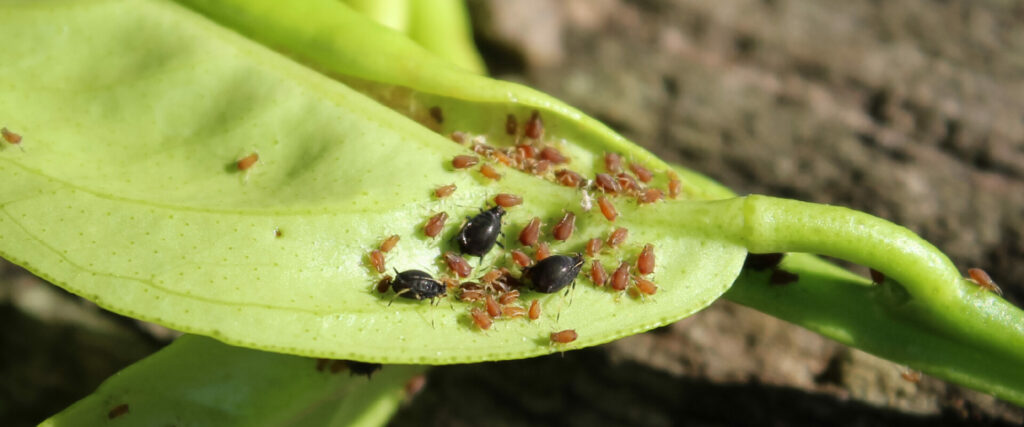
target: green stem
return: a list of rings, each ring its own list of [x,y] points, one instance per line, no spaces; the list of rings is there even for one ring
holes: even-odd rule
[[[831,256],[867,266],[883,272],[897,283],[887,281],[882,291],[875,294],[874,301],[896,314],[921,322],[939,332],[982,348],[989,348],[1024,360],[1024,312],[997,296],[964,279],[949,259],[933,246],[905,228],[873,216],[845,208],[760,196],[748,196],[744,205],[744,228],[741,236],[748,250],[755,253],[780,252],[803,252]]]
[[[782,286],[770,285],[769,272],[745,271],[726,294],[725,298],[803,327],[846,345],[858,348],[897,363],[903,364],[933,376],[989,393],[1018,405],[1024,405],[1024,361],[1015,356],[966,345],[960,340],[936,333],[905,317],[896,315],[878,302],[879,294],[885,292],[881,287],[867,286],[864,278],[853,274],[813,256],[802,254],[791,254],[783,260],[782,268],[799,275],[798,282]]]
[[[745,273],[728,295],[744,304],[803,325],[839,341],[908,364],[936,376],[984,390],[1020,404],[1024,403],[1024,375],[1018,367],[1024,366],[1024,312],[994,294],[964,279],[947,257],[911,231],[888,221],[845,208],[754,195],[718,201],[691,203],[667,203],[653,210],[672,209],[677,223],[673,227],[693,230],[737,242],[753,253],[800,252],[830,256],[861,264],[885,273],[889,279],[877,287],[837,274],[838,268],[812,265],[810,280],[802,276],[800,285],[770,286],[766,277]],[[658,222],[655,211],[647,219]],[[678,224],[678,218],[687,218],[683,225]]]

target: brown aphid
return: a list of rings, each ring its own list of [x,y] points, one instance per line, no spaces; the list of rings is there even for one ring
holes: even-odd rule
[[[369,253],[369,258],[371,263],[378,273],[384,273],[386,269],[384,253],[379,250],[374,250]]]
[[[635,193],[639,192],[642,188],[640,184],[630,175],[626,173],[620,173],[615,176],[615,178],[618,184],[622,191],[626,193]]]
[[[449,269],[457,275],[462,278],[468,277],[472,271],[472,267],[464,258],[453,252],[449,251],[444,254],[444,259]]]
[[[390,250],[394,248],[399,241],[401,236],[397,235],[392,235],[385,239],[380,246],[380,251],[385,253],[390,252]]]
[[[320,358],[316,359],[316,370],[321,372],[326,368],[330,361],[331,360],[323,358]]]
[[[443,112],[440,106],[434,106],[429,109],[429,113],[431,117],[436,123],[440,124],[444,122]]]
[[[535,175],[544,175],[550,168],[552,163],[547,160],[541,160],[534,162],[530,169],[531,173]]]
[[[620,155],[616,153],[610,152],[606,152],[604,155],[604,160],[606,171],[610,173],[618,173],[622,171],[622,159]]]
[[[608,278],[606,271],[601,263],[597,260],[593,260],[590,272],[590,277],[592,281],[596,286],[601,287],[605,284]]]
[[[618,215],[619,215],[613,203],[603,196],[598,198],[598,204],[602,213],[608,221],[615,221]]]
[[[657,202],[663,198],[663,193],[658,189],[653,188],[649,188],[642,193],[638,198],[638,202],[641,204],[648,204]]]
[[[462,144],[467,140],[468,136],[465,132],[457,131],[455,131],[450,134],[449,138],[453,141],[459,144]]]
[[[611,286],[614,290],[619,291],[625,290],[629,282],[630,264],[624,260],[612,275],[610,283]]]
[[[786,285],[798,281],[799,277],[797,274],[793,273],[784,270],[778,269],[774,269],[769,279],[769,283],[772,285]]]
[[[968,273],[972,280],[981,287],[987,290],[995,293],[1000,296],[1004,294],[998,286],[985,271],[979,268],[968,268]]]
[[[259,159],[258,153],[252,153],[247,156],[240,159],[236,161],[236,166],[239,171],[244,171],[250,169]]]
[[[520,233],[518,237],[519,242],[525,246],[532,246],[537,243],[540,233],[541,222],[539,217],[533,217],[524,229]]]
[[[424,234],[428,237],[432,238],[437,236],[442,230],[448,218],[448,214],[444,212],[440,212],[430,218],[427,222],[424,227]]]
[[[0,128],[0,136],[7,142],[11,144],[16,145],[20,144],[22,140],[22,136],[19,134],[9,130],[5,127]]]
[[[610,235],[606,243],[611,247],[617,247],[623,243],[627,239],[628,235],[628,230],[624,228],[620,227],[614,230]]]
[[[517,288],[521,286],[521,284],[517,278],[513,276],[510,270],[504,267],[503,267],[498,270],[502,275],[492,283],[493,288],[499,293],[505,293],[510,292],[512,288]]]
[[[439,199],[448,197],[456,191],[457,187],[455,184],[450,184],[439,187],[434,190],[434,196]]]
[[[524,127],[524,135],[528,138],[538,140],[544,135],[544,126],[538,111],[534,110]]]
[[[668,190],[669,198],[676,199],[680,195],[681,191],[681,181],[677,180],[670,180],[668,183]]]
[[[870,274],[873,284],[882,284],[885,280],[885,274],[873,268],[869,269]]]
[[[641,277],[637,277],[634,281],[637,289],[644,294],[649,295],[654,295],[657,291],[657,286],[651,281]]]
[[[511,253],[513,259],[515,263],[521,267],[528,267],[532,262],[528,255],[521,251],[517,250],[512,250]]]
[[[130,409],[128,404],[119,404],[111,409],[108,413],[108,419],[114,419],[129,413]]]
[[[598,238],[593,238],[588,241],[586,248],[586,252],[589,257],[593,257],[597,255],[603,245],[603,241]]]
[[[519,205],[523,203],[523,198],[517,195],[511,194],[502,193],[495,196],[494,201],[496,204],[504,208],[512,207]]]
[[[532,302],[528,312],[528,317],[532,320],[536,320],[540,317],[541,313],[541,306],[538,299]]]
[[[376,289],[378,293],[387,293],[390,288],[391,284],[393,278],[389,275],[384,275],[380,281],[376,284]]]
[[[512,114],[508,114],[506,118],[505,129],[506,134],[514,137],[517,133],[518,123],[516,116]]]
[[[552,163],[557,164],[567,163],[567,158],[558,150],[552,147],[544,147],[540,153],[540,157],[542,160],[546,160]]]
[[[517,144],[516,147],[517,152],[520,152],[524,159],[529,159],[536,158],[537,154],[536,148],[534,146],[527,144]]]
[[[446,289],[453,289],[459,286],[459,282],[456,278],[448,277],[441,277],[437,279],[443,284],[444,284]]]
[[[495,180],[500,180],[501,174],[489,164],[483,164],[480,168],[480,173],[484,176],[490,179]]]
[[[498,301],[503,305],[511,304],[517,301],[520,295],[519,290],[511,290],[506,292],[500,296]]]
[[[457,155],[452,160],[452,166],[457,169],[462,169],[471,167],[475,165],[479,162],[479,158],[475,156],[467,155]]]
[[[486,140],[483,136],[479,136],[474,138],[473,137],[471,149],[476,153],[480,155],[487,156],[493,151],[496,150],[491,145],[486,144]]]
[[[404,387],[405,397],[406,401],[410,401],[412,399],[422,391],[426,384],[427,378],[425,374],[421,374],[413,377],[409,379],[406,383]]]
[[[552,333],[551,332],[550,337],[551,342],[555,344],[565,344],[570,343],[576,340],[578,336],[575,330],[570,329]]]
[[[653,173],[649,170],[641,165],[636,163],[631,163],[629,166],[630,170],[636,175],[639,180],[645,183],[650,182],[653,178]]]
[[[480,278],[481,282],[486,283],[492,283],[503,275],[502,271],[498,269],[489,270],[485,275]]]
[[[521,307],[517,305],[511,305],[502,307],[502,315],[506,317],[511,318],[521,317],[526,315],[526,309]]]
[[[274,233],[275,237],[278,238],[282,237],[283,236],[283,232],[278,228],[275,228]]]
[[[485,312],[479,308],[473,308],[471,311],[471,316],[475,324],[482,330],[488,330],[492,326],[493,322],[492,318]]]
[[[653,273],[655,266],[655,261],[654,246],[651,244],[646,244],[637,259],[637,268],[640,274],[645,275]]]
[[[503,164],[510,167],[514,166],[515,162],[509,157],[505,153],[496,150],[491,153],[491,155],[494,159]]]
[[[484,298],[485,294],[482,287],[477,284],[473,282],[466,282],[461,285],[460,289],[461,291],[459,296],[460,300],[470,302],[479,300]]]
[[[488,314],[493,318],[500,317],[501,313],[501,306],[489,295],[485,295],[485,307]]]
[[[558,223],[552,228],[552,236],[557,240],[564,241],[572,236],[575,226],[575,214],[572,212],[566,212]]]
[[[511,306],[506,306],[502,308],[502,315],[507,318],[517,318],[526,315],[527,310],[522,307],[518,306],[514,306],[510,305]]]
[[[903,380],[913,383],[917,383],[921,381],[922,376],[921,372],[912,370],[905,370],[900,373]]]
[[[555,176],[558,183],[564,186],[571,187],[577,187],[583,180],[583,176],[573,171],[566,169],[560,169],[555,172]]]
[[[621,191],[618,181],[610,175],[604,173],[600,173],[595,176],[595,181],[598,187],[602,189],[604,192],[613,194],[617,193]]]
[[[549,246],[546,242],[542,242],[537,245],[537,248],[535,253],[534,260],[538,262],[546,258],[551,255]]]

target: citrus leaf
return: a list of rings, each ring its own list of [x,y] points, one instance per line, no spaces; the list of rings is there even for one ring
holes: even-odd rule
[[[104,382],[97,391],[43,422],[42,426],[90,426],[116,422],[120,425],[310,425],[373,426],[384,425],[405,397],[404,389],[407,381],[426,370],[423,366],[389,365],[367,377],[350,373],[341,361],[318,361],[313,359],[232,347],[205,337],[184,335],[167,347],[119,372]]]
[[[739,289],[727,294],[747,304],[795,321],[840,341],[910,365],[934,375],[965,384],[1019,402],[1020,379],[998,374],[1024,359],[1024,324],[1020,310],[964,280],[941,252],[903,228],[848,210],[753,196],[745,203],[744,220],[720,229],[719,239],[730,233],[749,248],[772,251],[807,251],[829,254],[878,268],[899,278],[874,289],[834,286],[837,281],[819,273],[824,263],[799,254],[790,260],[807,260],[811,266],[789,261],[786,266],[801,275],[794,289],[817,286],[810,299],[799,291],[788,293],[783,289],[765,289],[751,274],[740,276]],[[440,131],[467,130],[493,138],[501,134],[494,124],[500,122],[503,107],[512,104],[536,108],[571,128],[582,129],[583,139],[614,151],[621,138],[570,108],[535,92],[512,85],[496,86],[489,81],[453,69],[449,70],[409,42],[351,17],[347,9],[326,1],[310,0],[303,6],[316,11],[314,20],[299,14],[279,13],[265,2],[211,2],[200,0],[183,0],[191,6],[255,40],[274,47],[327,74],[351,84],[406,115]],[[691,194],[706,198],[728,198],[732,192],[692,172],[680,170]],[[432,123],[424,112],[432,105],[459,111],[458,123]],[[388,43],[365,44],[356,34],[372,34]],[[917,333],[925,344],[919,347],[905,347]],[[856,304],[829,320],[829,313],[852,302]],[[993,363],[977,364],[977,355],[987,355]],[[420,67],[393,66],[394,58]],[[443,31],[452,25],[434,25],[433,31]],[[397,91],[394,85],[411,89]]]
[[[443,132],[466,130],[494,139],[502,137],[501,123],[508,106],[522,106],[537,109],[561,132],[574,135],[568,139],[592,152],[622,151],[650,165],[667,166],[574,109],[540,93],[511,84],[500,84],[462,71],[438,59],[398,34],[360,19],[343,5],[321,0],[302,2],[306,13],[278,13],[268,0],[211,2],[207,0],[181,0],[197,10],[255,40],[278,49],[319,70],[351,84],[407,116]],[[830,255],[879,269],[898,281],[892,285],[895,293],[904,293],[909,298],[893,301],[889,308],[904,318],[938,330],[966,344],[988,349],[1024,361],[1024,312],[992,294],[977,292],[977,286],[965,280],[943,253],[905,228],[847,209],[754,196],[742,202],[743,208],[728,207],[713,214],[721,222],[700,224],[716,238],[738,242],[753,252],[808,252]],[[730,198],[731,192],[697,174],[677,168],[687,185],[688,192],[696,198]],[[433,105],[454,112],[442,123],[431,123],[426,111]],[[700,218],[681,212],[664,216],[684,220],[665,225],[666,233]],[[365,43],[358,35],[372,34],[381,43]],[[600,161],[583,155],[586,164]]]
[[[659,292],[654,298],[634,298],[581,283],[570,296],[523,292],[524,304],[539,299],[545,313],[538,321],[501,320],[484,333],[472,326],[468,305],[450,299],[436,306],[377,294],[373,289],[379,278],[366,263],[366,254],[391,233],[403,237],[386,262],[393,268],[444,272],[438,261],[459,223],[452,220],[439,239],[424,238],[421,228],[431,214],[444,210],[454,219],[475,213],[499,193],[523,194],[526,201],[506,215],[506,247],[515,247],[515,234],[534,215],[552,224],[569,208],[580,216],[573,239],[551,245],[556,253],[580,252],[589,237],[605,237],[613,227],[596,211],[580,211],[581,191],[498,165],[502,180],[491,183],[475,172],[450,170],[450,158],[469,151],[346,87],[170,2],[112,1],[7,3],[0,10],[8,59],[0,73],[0,114],[6,126],[25,136],[20,148],[0,151],[0,253],[54,283],[120,313],[245,346],[302,355],[381,362],[450,363],[524,357],[597,344],[675,321],[708,305],[728,288],[740,269],[745,253],[742,242],[721,238],[709,221],[740,217],[741,204],[732,202],[711,206],[681,200],[640,207],[629,200],[616,202],[622,216],[615,224],[631,230],[626,245],[601,257],[607,267],[634,260],[645,242],[657,247]],[[549,98],[538,98],[567,115],[552,114],[547,135],[572,159],[572,169],[591,177],[604,150],[612,148],[658,172],[655,185],[665,186],[664,163]],[[549,333],[574,328],[580,340],[566,346],[551,346]],[[533,107],[511,104],[487,109],[486,114],[516,114],[524,121]],[[434,187],[455,182],[459,190],[447,200],[431,198]],[[236,170],[235,161],[255,151],[260,161],[244,172]],[[473,119],[471,106],[453,106],[447,117]],[[510,264],[500,249],[496,249],[481,264]]]

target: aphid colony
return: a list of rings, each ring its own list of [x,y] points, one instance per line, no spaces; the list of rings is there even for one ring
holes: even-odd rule
[[[654,295],[658,288],[648,277],[655,272],[655,247],[647,243],[632,262],[623,259],[610,275],[597,258],[602,251],[618,254],[629,235],[627,228],[617,227],[606,236],[594,237],[586,244],[585,253],[552,254],[548,241],[542,239],[545,226],[540,217],[532,217],[520,230],[516,238],[523,247],[506,249],[507,267],[491,266],[477,273],[467,257],[477,257],[482,260],[498,244],[507,210],[523,204],[523,197],[502,192],[493,198],[493,205],[468,218],[451,239],[452,249],[439,254],[438,260],[448,271],[437,278],[421,270],[394,270],[394,277],[388,275],[385,255],[400,239],[395,235],[384,239],[380,247],[368,253],[369,265],[382,276],[375,289],[381,293],[394,292],[395,297],[435,301],[453,291],[459,301],[469,304],[467,316],[478,329],[489,330],[497,319],[540,319],[543,304],[537,299],[520,303],[523,292],[557,293],[574,284],[590,260],[587,276],[598,288],[606,285],[617,294],[627,290],[634,296]],[[679,196],[682,188],[679,178],[671,171],[666,173],[667,188],[661,189],[647,186],[655,180],[655,174],[639,163],[624,161],[620,155],[608,152],[604,157],[605,172],[589,179],[567,167],[570,160],[555,147],[542,141],[545,129],[539,113],[534,111],[522,126],[514,115],[508,115],[504,130],[513,140],[513,146],[504,148],[488,145],[483,137],[471,138],[463,132],[454,132],[450,138],[458,144],[468,144],[473,153],[454,156],[450,161],[451,171],[476,171],[485,178],[497,181],[503,176],[497,168],[508,167],[563,185],[580,189],[583,209],[588,212],[593,205],[590,193],[595,193],[600,212],[607,221],[614,222],[620,216],[613,199],[626,197],[635,199],[637,204],[648,204]],[[566,210],[548,229],[550,237],[561,242],[569,240],[576,230],[577,213]],[[450,218],[447,212],[432,213],[422,224],[422,234],[428,238],[439,238]],[[567,344],[578,338],[574,329],[550,333],[552,344]],[[433,189],[435,199],[443,199],[457,192],[456,184],[446,184]],[[431,109],[432,115],[441,116],[440,109]]]

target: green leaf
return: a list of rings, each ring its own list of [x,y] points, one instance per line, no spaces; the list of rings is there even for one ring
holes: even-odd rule
[[[838,340],[921,369],[930,374],[984,390],[1020,403],[1024,382],[1018,376],[1002,374],[1024,361],[1024,317],[1019,309],[963,280],[949,261],[939,251],[904,228],[845,209],[757,197],[743,201],[743,220],[713,225],[705,223],[697,227],[718,232],[717,238],[741,242],[755,252],[802,251],[832,255],[883,270],[897,279],[877,288],[835,287],[837,281],[819,273],[825,264],[804,256],[791,257],[811,263],[786,262],[802,276],[796,289],[815,287],[816,298],[805,298],[803,293],[765,288],[765,277],[751,281],[751,275],[740,276],[739,289],[727,294],[742,302],[806,326]],[[461,112],[456,119],[471,117],[453,126],[446,122],[441,131],[468,130],[494,137],[503,112],[490,106],[511,104],[528,105],[581,131],[579,141],[605,141],[604,149],[614,151],[619,138],[573,109],[540,94],[512,86],[497,86],[487,80],[451,69],[395,35],[354,19],[344,8],[328,2],[312,0],[303,5],[316,10],[315,19],[307,19],[304,15],[274,12],[264,3],[184,0],[194,8],[252,38],[280,50],[312,66],[353,85],[404,114],[430,126],[424,111],[430,104]],[[701,198],[727,198],[731,192],[698,175],[683,170],[691,193]],[[371,34],[387,43],[366,43],[354,34]],[[394,66],[395,57],[420,67]],[[686,226],[680,224],[666,225],[667,233]],[[722,213],[721,218],[733,218],[734,211]],[[396,90],[392,84],[413,90]],[[992,363],[977,363],[987,357]],[[823,323],[840,327],[819,327]],[[920,340],[922,345],[906,345]]]
[[[463,0],[433,0],[428,2],[405,0],[345,0],[346,4],[383,25],[405,34],[411,39],[435,55],[474,73],[485,74],[485,67],[473,43],[468,13]]]
[[[525,293],[524,300],[541,299],[546,313],[541,321],[501,320],[486,334],[472,327],[465,304],[395,302],[371,291],[378,277],[367,268],[364,255],[390,233],[403,236],[388,265],[441,272],[437,259],[457,227],[452,223],[438,241],[423,238],[420,229],[428,216],[442,209],[454,218],[473,213],[500,191],[524,195],[527,203],[512,210],[505,223],[511,237],[534,214],[554,223],[565,208],[580,214],[574,239],[554,245],[556,252],[578,252],[588,237],[606,235],[612,227],[597,213],[577,210],[583,193],[499,166],[505,177],[497,183],[449,167],[451,157],[468,151],[432,132],[470,131],[499,146],[513,142],[502,130],[507,114],[523,120],[535,109],[544,118],[549,137],[572,159],[571,167],[589,177],[601,169],[601,154],[613,150],[658,172],[654,185],[664,187],[667,165],[576,110],[536,91],[479,77],[436,58],[400,35],[365,20],[340,3],[315,0],[284,9],[269,1],[236,3],[186,1],[213,19],[298,61],[287,59],[181,8],[162,2],[24,3],[2,9],[0,35],[11,43],[9,65],[0,71],[0,86],[10,89],[0,103],[5,123],[25,135],[24,149],[0,152],[0,174],[10,185],[0,192],[0,253],[65,287],[116,311],[252,347],[300,354],[388,362],[447,363],[522,357],[601,343],[676,320],[708,305],[731,285],[746,252],[803,251],[836,256],[880,269],[894,278],[868,299],[886,316],[941,337],[945,345],[963,344],[979,355],[992,351],[1005,367],[1024,360],[1024,324],[1020,310],[966,282],[943,254],[904,228],[845,209],[756,196],[707,202],[732,193],[693,172],[682,173],[689,199],[639,207],[619,199],[620,225],[632,230],[627,247],[601,256],[606,267],[633,260],[645,241],[657,246],[659,294],[636,300],[581,283],[570,298]],[[1002,384],[988,372],[976,383],[1009,398],[1024,387],[1011,376]],[[581,334],[577,343],[558,347],[548,344],[548,332],[572,328]],[[233,161],[256,150],[262,161],[245,174],[233,170]],[[429,197],[433,187],[454,182],[460,187],[455,196],[440,202]],[[946,370],[947,378],[968,378],[970,369]],[[509,263],[495,250],[482,264]],[[443,124],[431,119],[432,106],[444,111]],[[902,345],[885,337],[883,345]]]
[[[422,366],[388,365],[370,377],[352,375],[333,361],[325,363],[313,359],[232,347],[204,337],[185,335],[167,347],[116,374],[102,384],[97,391],[44,422],[42,426],[89,426],[115,422],[119,425],[310,425],[367,426],[384,424],[405,398],[404,389],[406,382],[426,369]]]
[[[437,260],[459,225],[452,219],[441,239],[427,239],[420,228],[432,213],[445,210],[454,219],[475,213],[501,191],[523,195],[527,201],[506,216],[506,247],[513,247],[518,231],[534,214],[553,224],[567,207],[580,215],[574,238],[552,246],[559,253],[580,251],[588,237],[606,235],[613,227],[595,210],[584,214],[579,208],[581,192],[500,166],[504,178],[495,184],[472,172],[450,170],[450,158],[467,150],[346,87],[172,3],[157,1],[83,1],[73,2],[4,3],[0,32],[8,57],[0,73],[0,114],[6,126],[24,135],[23,148],[0,151],[0,254],[54,283],[120,313],[245,346],[302,355],[383,362],[449,363],[524,357],[602,343],[677,320],[708,305],[730,286],[746,254],[740,242],[717,238],[714,229],[699,225],[740,204],[710,206],[680,202],[638,207],[628,200],[617,203],[622,216],[616,224],[631,229],[626,246],[603,257],[606,266],[634,260],[644,242],[654,242],[660,261],[656,278],[662,289],[654,298],[634,299],[590,286],[583,280],[570,297],[525,292],[524,303],[539,299],[545,312],[539,321],[501,320],[487,333],[473,327],[466,303],[399,301],[372,291],[379,277],[368,268],[365,255],[391,233],[403,238],[387,260],[390,267],[443,272]],[[536,97],[551,108],[543,110],[550,137],[569,140],[563,146],[577,171],[591,176],[603,151],[614,148],[660,172],[665,165],[593,121],[535,92],[491,80],[494,89]],[[533,107],[498,103],[480,114],[503,116],[514,113],[524,120]],[[550,332],[575,328],[581,339],[567,347],[549,345]],[[475,120],[473,105],[451,106],[446,123]],[[244,174],[234,170],[234,160],[258,151],[261,161]],[[441,202],[430,197],[434,187],[455,182],[460,190]],[[688,229],[664,232],[681,211],[694,216]],[[483,263],[510,263],[497,249]]]

